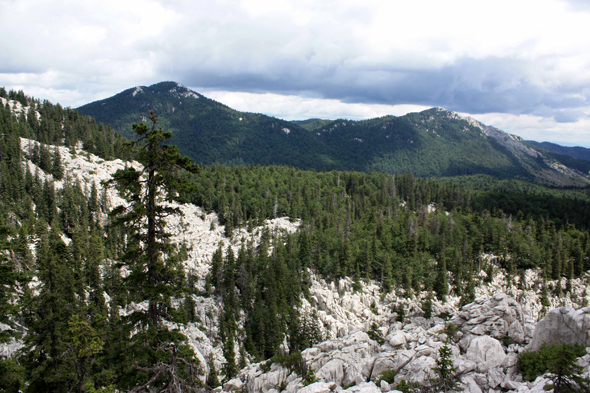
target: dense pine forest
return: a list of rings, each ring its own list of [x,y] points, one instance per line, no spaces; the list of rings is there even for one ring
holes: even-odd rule
[[[424,179],[408,174],[344,171],[306,171],[287,166],[203,166],[198,173],[176,171],[173,175],[191,184],[178,197],[202,207],[208,213],[216,212],[228,239],[236,238],[237,227],[260,232],[260,242],[244,239],[238,252],[220,242],[202,286],[189,270],[177,269],[154,296],[162,298],[160,314],[172,327],[158,330],[158,340],[176,343],[174,356],[153,348],[135,333],[142,322],[130,310],[141,302],[142,275],[133,275],[134,256],[142,236],[135,237],[113,222],[112,204],[105,191],[106,184],[83,185],[71,179],[55,146],[68,147],[72,155],[81,154],[78,147],[105,160],[139,158],[125,147],[125,139],[110,128],[71,109],[32,99],[21,92],[0,90],[0,97],[10,101],[0,108],[0,324],[0,342],[23,344],[13,357],[0,358],[0,391],[71,392],[147,391],[157,365],[194,355],[177,327],[193,323],[208,329],[195,312],[195,300],[209,297],[224,304],[215,338],[223,348],[225,364],[217,371],[212,363],[195,375],[189,373],[193,387],[212,388],[236,375],[246,364],[284,355],[283,343],[287,341],[289,353],[296,354],[323,339],[316,316],[302,313],[299,305],[308,295],[311,274],[333,282],[345,277],[352,278],[358,291],[362,290],[361,282],[377,281],[383,294],[394,291],[407,298],[426,291],[443,300],[451,293],[461,297],[462,304],[473,302],[481,271],[503,270],[509,280],[523,275],[527,269],[539,269],[546,281],[565,278],[563,286],[542,284],[545,297],[550,290],[559,296],[571,290],[571,280],[590,270],[590,201],[585,190],[558,190],[518,183],[478,186],[476,179],[464,188],[448,180]],[[301,221],[298,232],[281,235],[261,228],[265,220],[280,217]],[[180,265],[187,257],[186,247],[170,244],[164,235],[165,257]],[[36,141],[23,150],[20,137]],[[121,183],[133,191],[132,183]]]

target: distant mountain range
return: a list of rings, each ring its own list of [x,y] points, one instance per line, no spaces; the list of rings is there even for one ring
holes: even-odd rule
[[[260,114],[236,111],[174,82],[162,82],[148,87],[142,86],[129,89],[109,98],[82,106],[77,110],[109,125],[127,137],[132,137],[132,123],[147,122],[147,109],[154,110],[158,115],[158,126],[175,133],[171,143],[178,145],[181,152],[193,158],[197,163],[235,165],[289,165],[303,169],[334,170],[382,171],[392,173],[412,173],[417,176],[432,177],[484,174],[505,178],[516,178],[552,186],[585,186],[590,184],[588,155],[571,156],[569,149],[524,141],[518,137],[441,108],[435,108],[398,117],[388,116],[361,121],[312,119],[291,122]]]
[[[590,149],[578,146],[573,147],[563,146],[553,143],[549,142],[545,142],[527,141],[529,143],[537,147],[541,148],[550,152],[556,153],[562,155],[566,155],[575,158],[590,161]]]

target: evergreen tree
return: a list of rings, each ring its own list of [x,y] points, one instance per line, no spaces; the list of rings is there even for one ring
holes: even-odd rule
[[[125,320],[128,334],[130,359],[121,386],[133,387],[134,392],[146,391],[172,392],[193,390],[197,382],[197,363],[184,335],[177,330],[170,330],[164,321],[177,322],[170,297],[182,295],[184,274],[181,263],[175,255],[175,245],[170,242],[170,234],[165,231],[165,217],[174,214],[181,214],[180,210],[165,203],[179,200],[179,193],[190,190],[190,185],[180,174],[181,169],[195,172],[199,169],[187,158],[180,155],[176,146],[164,144],[173,134],[156,128],[157,116],[150,110],[151,130],[144,124],[134,124],[133,129],[139,139],[127,144],[142,166],[139,170],[129,167],[117,171],[110,182],[127,202],[128,206],[118,206],[110,213],[114,226],[123,226],[127,235],[126,250],[120,259],[130,272],[125,279],[131,302],[147,302],[147,310],[138,310],[129,314]]]
[[[55,180],[59,180],[63,179],[64,173],[64,169],[61,158],[60,152],[58,147],[54,147],[54,151],[52,163],[51,172]]]
[[[76,299],[74,288],[74,278],[72,272],[68,267],[68,249],[53,227],[50,233],[41,233],[37,256],[38,277],[41,284],[39,293],[35,295],[29,290],[23,300],[23,306],[28,333],[24,338],[25,354],[21,360],[25,369],[25,374],[28,380],[27,392],[51,391],[56,392],[65,392],[74,388],[78,383],[75,373],[69,362],[72,358],[68,348],[67,326],[69,318],[77,311],[78,303]]]
[[[51,154],[48,148],[45,144],[41,144],[40,149],[39,167],[44,171],[47,173],[51,173],[53,165],[53,162]]]
[[[438,262],[437,267],[437,274],[436,279],[434,283],[434,289],[436,293],[438,298],[444,302],[448,293],[447,275],[447,271],[446,256],[444,250],[443,250],[442,254]]]
[[[207,376],[206,384],[209,388],[213,389],[221,385],[220,384],[218,377],[217,371],[215,367],[213,355],[210,353],[207,358],[207,363],[209,371],[208,375]]]
[[[454,374],[457,368],[453,366],[452,353],[451,349],[446,340],[440,348],[439,346],[438,356],[434,370],[439,378],[432,381],[433,385],[436,387],[436,391],[448,392],[452,392],[456,390],[458,383],[458,378]]]

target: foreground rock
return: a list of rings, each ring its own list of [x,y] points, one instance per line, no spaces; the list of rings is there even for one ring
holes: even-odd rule
[[[494,392],[543,392],[547,378],[531,382],[524,381],[519,373],[516,365],[518,353],[532,347],[533,342],[542,342],[560,330],[566,339],[574,338],[583,344],[588,338],[588,324],[590,320],[590,307],[576,311],[568,308],[552,310],[537,326],[516,301],[506,294],[498,293],[490,297],[482,297],[458,310],[450,322],[457,327],[457,333],[449,337],[453,330],[440,318],[410,317],[404,322],[390,322],[381,327],[384,337],[382,346],[364,331],[356,330],[347,335],[322,342],[302,352],[302,357],[308,367],[314,370],[319,381],[304,387],[301,375],[274,363],[266,372],[260,364],[254,364],[241,371],[237,380],[232,380],[224,386],[224,391],[308,393],[354,392],[371,393],[395,392],[394,387],[402,381],[427,385],[436,375],[434,371],[440,348],[445,342],[451,347],[453,363],[459,376],[460,387],[467,393]],[[385,371],[396,371],[395,381],[390,384],[380,378]],[[590,373],[590,354],[579,362]]]

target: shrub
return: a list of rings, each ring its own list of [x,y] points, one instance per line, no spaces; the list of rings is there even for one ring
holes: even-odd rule
[[[385,339],[383,337],[381,333],[378,329],[378,327],[374,322],[371,326],[371,327],[367,333],[369,337],[370,338],[375,341],[379,343],[379,345],[383,345],[385,343]]]
[[[546,345],[544,343],[538,351],[531,351],[523,352],[518,355],[517,364],[519,371],[526,380],[533,381],[539,376],[544,374],[550,372],[561,377],[568,373],[571,376],[575,376],[579,373],[574,364],[577,358],[586,354],[586,350],[584,346],[578,344],[574,345],[566,344],[560,344]]]
[[[397,374],[397,372],[393,370],[385,370],[377,379],[377,384],[378,384],[382,381],[386,381],[387,383],[392,384],[394,383],[395,377]]]
[[[398,384],[394,386],[394,389],[397,390],[401,391],[403,393],[412,393],[415,389],[419,387],[419,384],[415,382],[411,382],[409,383],[405,381],[407,380],[401,380]]]
[[[444,333],[446,334],[449,340],[453,339],[455,337],[459,330],[456,325],[453,325],[455,324],[448,322],[450,323],[447,323],[445,328],[443,332]]]

